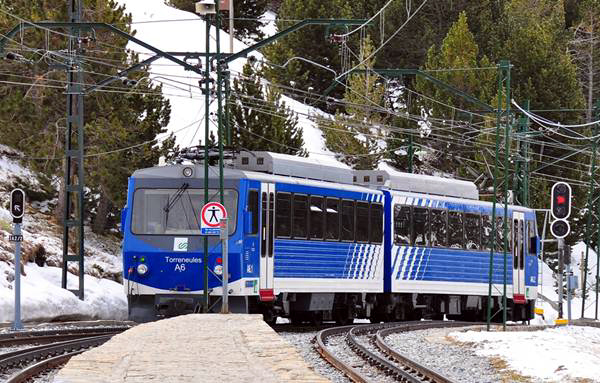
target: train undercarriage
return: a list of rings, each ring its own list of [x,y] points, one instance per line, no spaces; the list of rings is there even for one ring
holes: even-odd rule
[[[294,324],[308,323],[319,324],[325,321],[334,321],[340,325],[350,324],[355,319],[369,319],[372,323],[426,319],[439,320],[443,319],[469,321],[485,321],[487,318],[488,296],[476,296],[433,294],[401,293],[376,294],[371,293],[281,293],[271,302],[261,302],[257,296],[229,296],[230,311],[234,313],[253,313],[262,314],[266,323],[275,324],[278,317],[287,318]],[[157,296],[145,295],[129,295],[129,319],[139,322],[145,322],[188,313],[203,312],[203,295],[173,295],[166,294]],[[516,322],[531,320],[534,315],[534,301],[530,300],[522,304],[514,303],[511,299],[507,299],[507,320]],[[492,299],[492,322],[502,322],[502,297],[495,295]],[[221,307],[220,297],[211,296],[209,312],[219,312]]]

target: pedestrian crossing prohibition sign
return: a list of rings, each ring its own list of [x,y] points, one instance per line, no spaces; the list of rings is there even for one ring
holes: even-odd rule
[[[225,208],[222,204],[215,202],[211,202],[204,205],[201,211],[201,235],[220,235],[220,225],[221,219],[227,218],[227,213]]]

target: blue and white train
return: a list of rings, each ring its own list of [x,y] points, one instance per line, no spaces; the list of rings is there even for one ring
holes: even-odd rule
[[[482,320],[486,316],[490,266],[490,244],[495,240],[497,249],[503,249],[504,205],[497,205],[497,231],[492,233],[492,203],[480,201],[476,186],[469,182],[388,171],[355,171],[328,166],[307,159],[265,152],[242,152],[224,172],[224,203],[229,215],[228,233],[229,303],[232,312],[262,313],[267,321],[274,322],[277,317],[290,318],[292,322],[332,320],[344,325],[356,318],[368,318],[375,322],[424,318]],[[203,238],[200,234],[199,216],[204,200],[203,165],[178,164],[135,171],[129,181],[127,204],[122,214],[124,283],[129,302],[129,318],[136,321],[147,321],[188,312],[201,312],[203,301]],[[538,238],[534,210],[508,205],[508,254],[496,251],[492,265],[492,303],[494,313],[501,307],[505,274],[506,278],[508,318],[514,320],[532,319],[538,284]],[[220,309],[222,257],[219,237],[208,237],[209,297],[212,312]],[[210,201],[218,201],[218,169],[210,167]]]

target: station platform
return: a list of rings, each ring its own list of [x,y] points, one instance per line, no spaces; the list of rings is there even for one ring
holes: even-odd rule
[[[325,378],[314,372],[290,344],[284,340],[262,320],[262,315],[249,314],[192,314],[139,325],[115,336],[105,344],[74,357],[54,377],[54,383],[84,383],[193,382],[329,382]]]

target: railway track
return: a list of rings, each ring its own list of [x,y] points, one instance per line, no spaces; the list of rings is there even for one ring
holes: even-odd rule
[[[5,379],[5,383],[22,383],[63,365],[73,356],[100,345],[107,341],[113,336],[132,327],[129,326],[119,326],[117,327],[108,327],[73,329],[20,332],[0,334],[0,348],[19,347],[18,349],[0,354],[0,380]],[[29,344],[29,347],[22,347]]]
[[[384,381],[395,381],[415,383],[429,382],[434,383],[453,383],[452,380],[418,363],[407,356],[397,352],[385,342],[385,337],[395,333],[435,328],[462,327],[474,324],[465,322],[453,322],[433,321],[431,322],[412,322],[345,326],[341,327],[335,327],[322,330],[316,335],[316,346],[319,353],[331,364],[355,382],[366,383]]]

